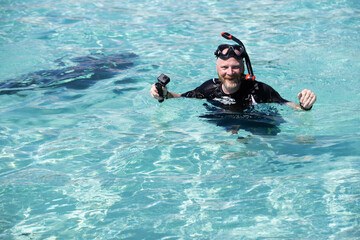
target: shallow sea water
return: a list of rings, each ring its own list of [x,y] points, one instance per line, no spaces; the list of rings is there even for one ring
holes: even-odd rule
[[[360,60],[360,4],[357,0],[303,1],[200,1],[194,2],[172,1],[103,1],[4,0],[0,4],[0,239],[360,239],[360,96],[359,92]],[[196,87],[206,80],[216,76],[213,52],[224,41],[219,34],[225,31],[237,36],[247,47],[257,79],[274,87],[284,98],[296,102],[298,92],[305,88],[312,89],[319,97],[312,111],[302,112],[278,105],[265,106],[276,110],[280,116],[271,127],[261,124],[267,119],[240,119],[240,124],[247,125],[234,134],[218,122],[201,117],[209,113],[202,100],[188,99],[171,99],[160,104],[150,96],[149,89],[160,73],[165,73],[172,79],[168,86],[171,91],[181,93]],[[263,111],[263,105],[256,110]]]

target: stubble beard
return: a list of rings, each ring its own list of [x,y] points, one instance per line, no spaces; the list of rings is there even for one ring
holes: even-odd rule
[[[226,77],[219,76],[219,78],[224,85],[227,90],[232,90],[238,88],[240,85],[240,75],[238,76],[234,76],[232,80],[231,78],[224,76]]]

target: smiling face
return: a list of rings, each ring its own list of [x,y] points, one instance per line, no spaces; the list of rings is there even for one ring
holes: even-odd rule
[[[235,92],[239,89],[240,85],[241,77],[244,72],[244,64],[242,60],[238,60],[232,57],[226,60],[225,60],[218,58],[216,64],[216,65],[218,76],[222,83],[223,83],[222,88],[225,94],[230,94]]]

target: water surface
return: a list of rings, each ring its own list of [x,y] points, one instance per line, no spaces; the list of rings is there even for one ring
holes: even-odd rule
[[[360,65],[359,50],[360,4],[354,0],[308,1],[205,1],[191,2],[163,1],[107,1],[95,2],[86,0],[66,1],[43,0],[39,1],[16,1],[0,2],[0,122],[0,239],[322,239],[360,239],[359,222],[360,215],[359,88]],[[276,108],[277,118],[270,119],[241,117],[238,123],[246,125],[235,133],[228,130],[228,124],[219,124],[203,117],[212,113],[203,105],[207,101],[191,99],[171,99],[160,104],[150,96],[149,89],[161,72],[172,77],[167,87],[177,93],[183,93],[216,76],[214,50],[225,41],[219,34],[225,31],[237,36],[247,47],[257,79],[274,87],[284,98],[296,102],[298,92],[305,88],[313,89],[319,99],[311,112],[294,111],[284,105],[259,106],[258,110]]]

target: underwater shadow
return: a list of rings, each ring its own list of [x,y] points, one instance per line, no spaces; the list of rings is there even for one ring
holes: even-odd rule
[[[263,135],[274,136],[281,132],[280,127],[279,129],[280,124],[286,122],[275,107],[264,104],[260,104],[235,112],[222,109],[204,104],[208,111],[207,113],[200,116],[199,117],[211,123],[224,128],[228,131],[230,131],[235,134],[241,129],[249,132],[255,135]]]
[[[133,53],[122,53],[118,54],[112,54],[110,55],[96,54],[72,59],[70,60],[78,65],[52,70],[44,70],[31,73],[12,79],[10,79],[0,82],[0,94],[14,94],[20,91],[42,88],[58,87],[63,86],[69,89],[87,89],[98,81],[111,78],[120,72],[130,68],[134,66],[134,61],[138,56]],[[65,64],[59,60],[59,65],[63,65]]]

